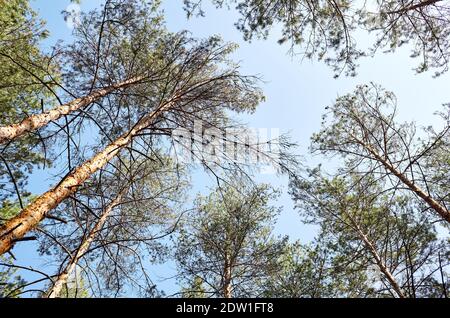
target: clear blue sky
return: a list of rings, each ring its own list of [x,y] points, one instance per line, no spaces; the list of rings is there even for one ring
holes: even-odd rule
[[[253,115],[241,117],[249,126],[259,128],[278,128],[282,131],[291,133],[292,140],[299,143],[299,154],[303,155],[311,164],[325,161],[324,158],[312,158],[307,151],[310,136],[319,130],[321,118],[326,106],[332,104],[336,97],[352,91],[356,85],[372,81],[381,84],[386,88],[395,92],[397,96],[400,119],[416,122],[421,125],[432,125],[436,122],[435,111],[440,109],[442,104],[450,101],[449,72],[436,79],[431,78],[431,73],[416,75],[412,69],[419,62],[409,58],[409,48],[406,46],[394,53],[378,55],[361,61],[357,78],[342,77],[333,80],[333,73],[327,66],[320,62],[305,60],[301,62],[299,57],[292,57],[287,54],[288,47],[276,44],[277,29],[267,41],[242,42],[242,36],[233,25],[237,18],[236,12],[206,6],[206,17],[187,20],[182,7],[182,0],[164,0],[163,4],[168,28],[172,31],[187,29],[196,37],[200,38],[215,34],[221,35],[224,40],[237,43],[241,46],[234,54],[234,59],[241,62],[243,73],[261,75],[265,81],[263,88],[267,99]],[[257,181],[268,182],[283,189],[284,193],[276,204],[284,207],[276,228],[277,233],[290,236],[292,240],[299,239],[306,242],[314,236],[313,228],[302,225],[290,199],[286,193],[287,179],[274,176],[259,175]],[[66,25],[60,12],[67,7],[69,0],[34,0],[32,5],[46,22],[51,35],[45,44],[47,48],[58,39],[70,40],[70,30]],[[15,250],[21,264],[31,263],[39,267],[45,266],[33,250],[31,243],[21,243]],[[29,189],[35,193],[43,193],[53,181],[48,172],[39,171],[31,177]],[[204,192],[211,184],[211,179],[199,171],[193,175],[194,190]],[[152,269],[155,275],[163,276],[173,274],[174,264],[167,264]],[[98,0],[83,0],[81,4],[82,10],[88,10],[102,2]],[[165,281],[162,285],[169,293],[176,290],[173,281]],[[366,38],[361,38],[361,43],[366,42]]]

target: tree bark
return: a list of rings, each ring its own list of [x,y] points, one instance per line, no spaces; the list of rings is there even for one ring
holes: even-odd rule
[[[395,176],[408,188],[418,196],[425,202],[434,210],[445,220],[450,223],[450,211],[419,187],[400,171],[384,158],[375,150],[369,145],[365,143],[359,139],[353,136],[354,139],[361,145],[379,162],[389,171]]]
[[[52,121],[56,120],[79,109],[83,108],[92,103],[116,90],[130,86],[137,83],[143,79],[143,77],[134,77],[134,78],[121,82],[115,84],[102,89],[97,90],[86,96],[75,99],[70,102],[40,114],[32,115],[28,117],[19,123],[6,126],[0,127],[0,145],[11,141],[25,134],[39,129],[45,126]]]
[[[224,272],[223,274],[224,278],[223,292],[224,298],[232,298],[232,282],[231,284],[232,276],[232,267],[231,265],[228,257],[225,257]]]
[[[102,229],[107,219],[115,207],[120,204],[122,198],[126,191],[124,190],[116,196],[116,197],[104,210],[101,216],[93,228],[89,233],[83,240],[76,251],[75,255],[71,256],[70,261],[60,273],[50,289],[47,293],[46,297],[51,298],[56,298],[60,296],[62,289],[67,282],[69,277],[74,271],[79,261],[88,250],[90,246],[96,237],[98,232]]]
[[[33,229],[37,224],[45,218],[47,213],[59,205],[65,199],[77,191],[78,187],[84,183],[89,177],[104,166],[108,162],[117,155],[119,151],[130,143],[132,139],[144,129],[149,127],[154,121],[158,117],[164,112],[172,107],[175,102],[175,98],[159,106],[159,108],[143,117],[131,130],[120,137],[110,144],[102,151],[98,153],[93,157],[82,164],[69,174],[57,185],[36,199],[25,208],[16,216],[5,223],[0,229],[0,256],[10,250],[15,242],[20,241],[26,233]]]

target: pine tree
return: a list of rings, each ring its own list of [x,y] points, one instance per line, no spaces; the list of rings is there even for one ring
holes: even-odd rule
[[[272,233],[273,224],[278,213],[278,209],[270,205],[270,201],[277,195],[268,185],[257,185],[247,184],[243,181],[236,181],[216,189],[206,197],[199,196],[195,205],[195,210],[186,217],[177,240],[176,259],[178,266],[180,281],[185,286],[195,286],[202,281],[202,289],[207,297],[211,296],[228,298],[235,297],[258,297],[262,291],[258,288],[269,276],[276,269],[274,261],[284,245],[284,240],[275,237]],[[196,295],[201,291],[195,290]]]

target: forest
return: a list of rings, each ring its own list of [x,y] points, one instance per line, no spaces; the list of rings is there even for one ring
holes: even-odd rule
[[[65,0],[56,5],[50,0],[0,0],[0,298],[448,298],[450,291],[450,138],[450,0]],[[315,99],[329,101],[317,106],[310,100],[290,97],[308,90],[296,84],[298,76],[317,89],[306,92]],[[222,22],[227,32],[206,36],[209,25],[214,32]],[[271,126],[254,129],[256,117]],[[352,90],[342,89],[333,89],[350,82]],[[185,27],[204,22],[207,27]]]

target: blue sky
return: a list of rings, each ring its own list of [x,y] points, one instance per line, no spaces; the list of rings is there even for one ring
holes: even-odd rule
[[[434,112],[441,109],[442,104],[450,101],[449,72],[433,80],[431,72],[418,75],[411,69],[419,62],[409,57],[409,48],[405,46],[394,53],[384,54],[379,53],[375,57],[361,60],[357,77],[342,77],[334,79],[332,70],[321,62],[306,60],[288,55],[288,47],[276,44],[278,34],[276,28],[269,39],[264,41],[255,40],[251,43],[243,42],[241,34],[233,27],[238,15],[232,10],[218,9],[205,5],[206,17],[187,20],[182,7],[182,0],[164,0],[163,4],[168,28],[172,31],[187,29],[196,37],[202,38],[215,34],[221,35],[224,40],[239,43],[239,48],[233,55],[234,59],[241,62],[243,73],[261,75],[265,82],[262,86],[267,99],[257,110],[255,114],[242,116],[241,120],[256,128],[278,128],[284,132],[290,132],[292,140],[299,143],[298,152],[311,164],[322,162],[327,159],[308,156],[309,137],[320,129],[321,117],[326,106],[332,104],[337,96],[350,92],[358,85],[373,81],[396,93],[398,100],[399,119],[403,120],[415,121],[420,125],[428,126],[436,123]],[[313,229],[302,224],[286,191],[287,179],[269,175],[258,175],[257,180],[261,182],[267,182],[285,191],[276,204],[284,207],[276,228],[276,233],[290,236],[293,239],[310,240],[314,235]],[[70,31],[60,13],[69,4],[69,0],[33,0],[32,5],[46,22],[51,35],[43,46],[48,49],[58,38],[70,42]],[[39,267],[45,266],[29,243],[21,243],[14,251],[23,265],[29,263]],[[44,193],[50,184],[54,182],[48,172],[38,171],[31,177],[29,188],[34,193]],[[201,172],[195,172],[193,176],[194,192],[205,192],[211,184],[211,179]],[[169,275],[173,270],[173,263],[151,269],[160,276]],[[81,10],[88,10],[102,2],[98,0],[82,0]],[[165,281],[162,285],[168,292],[175,291],[173,281]],[[368,42],[365,37],[355,39],[363,43]]]

